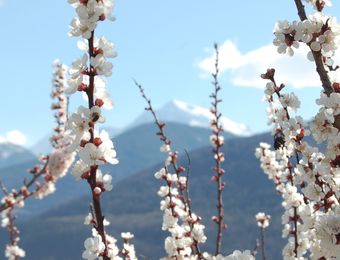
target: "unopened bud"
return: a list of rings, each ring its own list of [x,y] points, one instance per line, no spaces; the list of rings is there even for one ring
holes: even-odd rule
[[[98,196],[99,195],[100,195],[102,191],[99,187],[95,187],[93,191],[94,194]]]

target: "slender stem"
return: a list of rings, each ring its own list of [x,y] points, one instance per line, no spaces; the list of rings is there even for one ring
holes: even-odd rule
[[[297,207],[293,207],[294,212],[293,221],[294,228],[293,232],[294,238],[294,252],[296,259],[298,256],[298,246],[299,248],[298,239],[298,232],[297,228],[298,220],[299,216],[297,212]],[[293,187],[294,187],[294,178],[293,171],[292,167],[291,158],[286,158],[288,159],[288,163],[287,167],[289,171],[290,182]]]
[[[13,194],[15,197],[22,196],[22,200],[25,200],[30,197],[35,193],[33,192],[29,192],[28,194],[24,194],[24,190],[28,190],[36,181],[39,177],[46,173],[47,163],[48,165],[48,158],[44,166],[39,172],[34,174],[31,180],[27,183],[25,182],[23,186],[21,188],[17,193]],[[15,205],[10,205],[6,203],[2,203],[1,205],[0,203],[0,212],[1,212],[9,208],[14,206]],[[17,203],[21,202],[21,200],[16,202]],[[39,189],[39,188],[40,187],[36,188]]]
[[[259,239],[256,239],[254,248],[251,253],[252,257],[253,255],[255,259],[258,252],[259,244]]]
[[[155,123],[158,128],[159,132],[157,134],[162,142],[166,145],[170,145],[170,152],[171,150],[171,141],[166,135],[164,130],[165,124],[159,121],[159,120],[149,98],[147,97],[143,88],[135,79],[134,82],[136,86],[137,86],[141,94],[142,98],[146,101],[148,106],[145,109],[151,113],[153,117]],[[190,217],[192,217],[192,212],[190,200],[189,196],[188,177],[187,182],[185,188],[177,182],[177,187],[179,191],[179,197],[183,203],[185,208],[188,212]],[[172,157],[171,162],[170,162],[174,169],[176,173],[177,177],[179,177],[181,173],[186,170],[182,167],[177,165],[176,161],[177,159],[177,154],[172,152],[171,151]],[[196,240],[194,240],[193,246],[193,250],[198,256],[202,256],[201,255],[200,249]],[[191,229],[193,229],[193,224],[187,221]],[[188,176],[189,178],[189,172],[187,172]],[[189,165],[190,163],[190,157],[189,159]]]
[[[265,243],[264,232],[264,228],[262,227],[260,227],[261,244],[262,255],[262,259],[265,260],[266,260],[266,256]]]
[[[188,208],[189,216],[192,216],[190,193],[190,186],[189,179],[190,181],[191,164],[191,160],[189,154],[187,150],[185,150],[186,155],[188,160],[188,166],[186,180],[185,192],[186,200]],[[194,239],[193,248],[194,252],[200,257],[201,257],[201,254],[199,246],[197,241],[195,240]],[[190,225],[191,230],[193,230],[194,226],[193,222],[192,224],[191,222]]]
[[[165,128],[165,123],[160,122],[153,107],[151,103],[151,101],[146,95],[142,86],[136,81],[134,81],[136,86],[139,88],[141,95],[146,102],[147,102],[148,106],[146,109],[148,111],[152,114],[155,123],[158,128],[159,132],[157,134],[162,142],[165,144],[163,145],[169,145],[171,148],[171,141],[166,135],[164,130]],[[179,175],[183,170],[184,169],[178,166],[175,159],[172,159],[170,163],[173,167],[178,177],[179,177]],[[184,192],[183,187],[178,187],[181,199],[185,206],[186,208],[188,205],[187,200],[184,196]]]
[[[297,220],[298,216],[297,212],[297,208],[295,206],[294,208],[294,223],[293,221],[294,225],[294,252],[297,259],[298,255],[298,246],[299,248],[298,240],[298,236],[297,232],[298,234]]]
[[[9,245],[12,246],[18,246],[18,243],[20,239],[19,236],[20,232],[18,228],[14,225],[16,218],[13,214],[13,208],[12,208],[6,213],[6,217],[7,217],[9,221],[8,224],[6,228],[9,234],[9,238],[10,242]],[[20,256],[16,254],[11,256],[14,257],[13,260],[19,260],[20,258]]]
[[[221,115],[218,109],[218,103],[222,102],[218,99],[218,94],[221,89],[218,81],[219,71],[219,52],[217,44],[214,45],[216,54],[215,67],[215,71],[212,75],[213,79],[214,91],[210,97],[213,99],[212,104],[213,108],[211,112],[213,113],[214,119],[215,129],[213,133],[216,137],[216,144],[214,148],[213,147],[213,152],[215,156],[215,167],[214,169],[216,173],[217,180],[217,206],[218,214],[216,222],[218,226],[216,242],[216,246],[215,255],[219,255],[221,253],[222,239],[223,235],[222,232],[225,226],[224,221],[224,206],[222,194],[224,189],[224,185],[222,177],[224,171],[221,166],[221,159],[220,157],[222,144],[219,141],[223,130],[220,124],[220,119]]]

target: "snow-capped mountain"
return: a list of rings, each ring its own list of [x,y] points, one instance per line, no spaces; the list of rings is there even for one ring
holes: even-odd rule
[[[25,148],[15,144],[4,142],[0,144],[0,168],[2,168],[17,164],[18,164],[36,159],[36,157],[30,151]]]
[[[212,117],[212,115],[209,109],[195,105],[189,104],[185,102],[176,99],[167,103],[162,107],[156,111],[157,114],[162,121],[167,121],[185,124],[190,126],[201,127],[205,128],[209,127],[209,122]],[[251,134],[249,130],[245,124],[240,123],[233,121],[228,118],[223,116],[221,118],[221,122],[225,131],[238,136],[248,136]],[[151,115],[146,111],[139,117],[134,121],[130,128],[135,126],[153,121]]]

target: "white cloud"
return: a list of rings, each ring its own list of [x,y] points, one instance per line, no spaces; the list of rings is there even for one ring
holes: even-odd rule
[[[6,0],[0,0],[0,7],[4,5],[5,1]]]
[[[264,46],[243,54],[239,51],[235,43],[227,39],[219,48],[220,55],[219,58],[219,64],[220,72],[223,73],[228,71],[230,74],[230,79],[233,84],[238,86],[262,88],[265,86],[265,81],[260,78],[260,75],[265,72],[268,68],[275,68],[278,83],[282,83],[296,88],[313,87],[320,87],[320,82],[317,74],[315,71],[315,67],[314,63],[307,60],[307,55],[308,51],[307,47],[301,46],[295,53],[293,57],[287,55],[277,54],[276,47],[271,44]],[[214,72],[215,54],[213,54],[199,62],[198,66],[205,72],[199,76],[206,77],[208,73]]]
[[[27,139],[25,135],[21,132],[18,130],[13,130],[6,133],[5,136],[0,136],[0,143],[10,143],[22,146],[26,144],[27,143]]]

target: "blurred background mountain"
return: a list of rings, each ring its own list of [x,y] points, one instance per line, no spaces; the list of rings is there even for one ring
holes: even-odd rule
[[[162,214],[159,209],[160,198],[156,194],[162,183],[154,178],[154,173],[162,167],[165,157],[159,150],[161,143],[155,135],[157,128],[144,114],[126,129],[111,132],[120,163],[115,166],[104,166],[104,172],[109,171],[114,179],[114,188],[112,192],[108,192],[103,195],[104,214],[111,223],[107,231],[118,239],[122,231],[129,231],[135,234],[134,242],[140,258],[159,259],[164,253],[163,240],[167,234],[161,230]],[[253,249],[259,232],[254,217],[257,212],[263,211],[272,216],[272,223],[266,232],[269,259],[279,259],[282,246],[280,217],[282,212],[279,198],[272,184],[262,172],[253,152],[261,141],[271,142],[271,137],[269,133],[251,136],[246,126],[231,121],[225,133],[226,144],[223,151],[227,154],[224,166],[226,170],[225,180],[227,184],[224,196],[227,228],[224,241],[224,252],[228,253],[235,249]],[[90,198],[87,184],[75,181],[73,175],[69,174],[57,183],[57,192],[41,201],[32,199],[28,201],[26,206],[18,212],[18,222],[21,232],[21,244],[26,251],[28,260],[80,259],[84,240],[91,235],[90,228],[82,224],[89,210]],[[173,141],[173,147],[180,153],[180,163],[187,168],[189,162],[184,152],[185,148],[190,154],[190,191],[193,202],[193,209],[203,218],[209,243],[203,246],[203,250],[213,251],[216,228],[211,219],[216,210],[216,194],[215,183],[211,182],[213,159],[209,142],[210,130],[202,124],[205,120],[207,127],[209,118],[204,116],[206,110],[181,102],[169,102],[160,115],[162,120],[167,122],[166,132]],[[31,168],[37,161],[33,154],[26,161],[0,168],[0,179],[14,187],[18,187],[22,182],[26,169]],[[8,235],[2,230],[0,234],[0,245],[5,245]],[[239,132],[229,129],[235,129],[236,125]],[[25,177],[29,178],[28,172]]]

